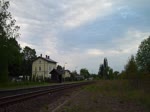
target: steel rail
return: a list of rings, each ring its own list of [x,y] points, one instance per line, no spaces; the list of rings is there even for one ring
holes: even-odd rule
[[[64,90],[64,89],[68,89],[74,87],[85,85],[92,83],[93,82],[82,82],[80,83],[74,83],[62,85],[58,85],[51,88],[50,89],[40,90],[32,92],[25,93],[16,95],[13,95],[5,97],[0,98],[0,108],[5,108],[10,105],[15,104],[15,103],[25,101],[25,100],[33,98],[39,96],[50,93],[52,93]]]

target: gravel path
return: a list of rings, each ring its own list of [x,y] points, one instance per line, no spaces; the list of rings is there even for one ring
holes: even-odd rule
[[[61,91],[55,93],[49,94],[34,98],[35,99],[30,99],[26,101],[25,101],[15,104],[8,106],[6,109],[0,108],[0,112],[6,112],[4,111],[9,112],[39,112],[50,111],[50,112],[56,108],[58,106],[68,99],[70,98],[73,93],[74,92],[78,92],[76,91],[80,88],[76,89],[78,88],[72,88],[74,89],[70,89]]]

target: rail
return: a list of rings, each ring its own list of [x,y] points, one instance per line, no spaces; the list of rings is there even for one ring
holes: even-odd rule
[[[25,93],[21,94],[13,95],[0,98],[0,108],[6,108],[10,105],[20,102],[24,101],[28,99],[34,98],[38,96],[44,95],[50,93],[52,93],[60,91],[71,88],[75,87],[89,84],[94,83],[92,82],[83,82],[79,83],[74,83],[61,85],[53,86],[49,89],[40,90],[32,92]]]

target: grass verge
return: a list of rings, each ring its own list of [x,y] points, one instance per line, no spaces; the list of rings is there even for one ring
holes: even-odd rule
[[[134,84],[127,80],[100,80],[93,84],[86,86],[83,88],[84,92],[83,92],[79,95],[76,98],[72,99],[59,110],[56,112],[149,112],[150,110],[150,88],[149,82],[145,81],[146,80],[140,81],[140,82],[138,87],[134,86]]]

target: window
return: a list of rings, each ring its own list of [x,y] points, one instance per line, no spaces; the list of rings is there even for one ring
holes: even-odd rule
[[[41,60],[38,62],[41,63]]]
[[[39,71],[41,71],[41,67],[39,67]]]

